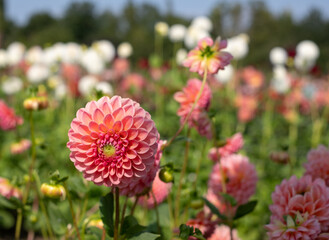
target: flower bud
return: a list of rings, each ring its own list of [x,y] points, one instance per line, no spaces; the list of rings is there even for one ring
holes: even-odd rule
[[[41,186],[41,191],[43,194],[45,196],[49,198],[55,199],[59,199],[64,200],[66,195],[66,193],[64,187],[60,185],[53,185],[45,183],[44,182]]]
[[[102,230],[104,227],[103,221],[100,219],[92,219],[94,220],[90,220],[89,224],[88,222],[88,227],[96,227]]]
[[[164,182],[166,183],[173,182],[174,179],[172,171],[168,171],[168,169],[164,168],[165,169],[161,169],[159,175],[160,179]]]
[[[39,110],[46,109],[48,106],[48,101],[47,97],[43,96],[39,96],[41,97],[34,97],[28,98],[24,100],[23,105],[26,110]]]
[[[196,210],[199,209],[201,209],[204,205],[204,201],[201,199],[193,199],[190,203],[190,207]]]

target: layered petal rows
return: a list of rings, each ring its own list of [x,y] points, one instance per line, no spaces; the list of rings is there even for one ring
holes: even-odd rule
[[[130,99],[116,96],[110,98],[104,97],[96,101],[92,101],[87,104],[85,108],[79,109],[76,116],[71,123],[71,128],[68,133],[69,139],[67,146],[70,150],[70,159],[78,170],[83,173],[85,179],[92,181],[98,185],[104,185],[110,187],[116,187],[120,189],[120,194],[131,196],[141,193],[145,188],[150,186],[156,174],[154,170],[158,165],[155,160],[155,156],[158,146],[159,134],[149,113],[144,110],[138,103]]]

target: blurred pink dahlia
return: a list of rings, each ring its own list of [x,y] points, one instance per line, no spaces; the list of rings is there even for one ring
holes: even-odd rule
[[[172,183],[166,183],[160,180],[159,175],[159,171],[158,171],[154,180],[152,184],[152,187],[147,196],[143,196],[139,198],[139,202],[138,203],[143,206],[145,206],[150,209],[155,207],[155,202],[157,205],[163,202],[167,197],[170,192],[171,186],[172,188]]]
[[[329,229],[329,188],[325,186],[325,182],[321,179],[312,180],[311,176],[305,176],[298,180],[294,175],[288,180],[283,180],[279,186],[276,186],[274,193],[272,193],[272,199],[273,203],[270,208],[272,214],[270,223],[264,227],[268,230],[268,235],[272,240],[287,239],[319,239],[321,233],[327,233]],[[320,239],[326,235],[322,234]]]
[[[325,182],[328,187],[329,187],[329,149],[322,145],[321,144],[318,148],[310,150],[308,153],[307,158],[308,161],[304,164],[304,166],[306,170],[305,175],[310,175],[314,181],[317,178],[322,178]]]
[[[232,137],[227,139],[225,145],[221,147],[217,148],[212,148],[210,149],[208,157],[215,162],[219,160],[219,158],[225,157],[232,154],[237,152],[243,147],[244,143],[243,138],[241,133],[237,133],[232,136]]]
[[[217,224],[215,221],[211,220],[211,214],[209,214],[207,215],[204,211],[200,211],[194,219],[191,219],[186,222],[186,225],[191,226],[195,227],[193,228],[198,228],[202,233],[205,238],[207,238],[212,235],[215,230],[216,224]],[[197,238],[194,237],[189,237],[189,240],[193,240]]]
[[[159,164],[154,160],[158,145],[159,134],[149,113],[144,110],[138,103],[130,99],[115,96],[111,98],[105,97],[98,100],[87,103],[86,107],[78,110],[76,118],[74,118],[71,124],[71,128],[68,133],[69,139],[67,145],[71,152],[70,157],[76,168],[84,174],[84,178],[93,182],[98,185],[104,185],[110,187],[116,187],[120,189],[120,194],[131,196],[141,193],[147,185],[150,186],[155,176],[154,167]]]
[[[238,238],[237,230],[234,229],[233,232],[233,239],[231,239],[230,233],[230,229],[229,227],[224,225],[219,225],[221,226],[216,226],[216,228],[214,232],[207,240],[240,240],[239,236]]]
[[[8,179],[0,177],[0,195],[4,196],[5,198],[10,199],[12,197],[18,198],[20,199],[22,198],[22,194],[21,190],[15,187],[10,183]]]
[[[11,144],[10,149],[11,153],[14,154],[20,154],[24,152],[28,149],[29,149],[31,145],[31,141],[27,139],[23,139],[18,142],[14,143]]]
[[[23,123],[23,119],[20,117],[16,116],[14,111],[12,108],[8,107],[4,101],[0,100],[0,128],[3,130],[10,130],[15,129],[17,125],[21,125]]]
[[[218,163],[214,165],[208,184],[209,189],[214,193],[218,194],[219,199],[221,200],[220,193],[223,193],[222,184],[223,179],[226,187],[226,193],[227,193],[234,197],[238,204],[243,204],[247,202],[250,197],[254,194],[256,187],[257,180],[257,176],[255,168],[253,164],[248,161],[250,160],[246,157],[238,154],[232,154],[221,159],[220,164]]]
[[[227,40],[216,41],[214,42],[209,36],[200,40],[195,48],[189,52],[187,58],[183,63],[184,66],[190,68],[190,72],[197,72],[202,76],[206,70],[208,74],[213,74],[217,73],[219,69],[222,69],[229,64],[233,57],[230,53],[221,50],[227,47]]]
[[[190,116],[188,122],[189,127],[195,127],[201,135],[208,137],[206,138],[211,138],[211,123],[206,113],[209,107],[212,96],[211,90],[207,82],[204,87],[203,91]],[[193,106],[202,85],[201,81],[197,79],[191,79],[187,82],[187,86],[183,88],[183,91],[175,93],[174,98],[180,104],[180,108],[179,108],[177,113],[181,118],[181,124],[183,124],[188,116]]]

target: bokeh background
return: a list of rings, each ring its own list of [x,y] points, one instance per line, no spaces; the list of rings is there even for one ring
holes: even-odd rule
[[[29,46],[38,45],[45,46],[60,42],[68,42],[73,41],[79,43],[89,44],[98,39],[107,39],[116,45],[124,41],[130,42],[134,50],[133,61],[148,56],[154,51],[154,24],[159,21],[165,21],[170,25],[180,23],[188,25],[194,17],[202,15],[209,16],[214,25],[212,35],[227,38],[234,36],[242,32],[247,33],[250,37],[249,49],[251,53],[243,60],[243,64],[249,64],[259,67],[270,67],[268,56],[269,51],[276,46],[281,46],[287,49],[290,55],[294,55],[295,46],[303,39],[308,39],[317,43],[321,52],[320,57],[313,71],[324,72],[328,69],[329,65],[325,58],[329,53],[329,47],[326,43],[329,36],[329,6],[326,0],[294,0],[288,1],[280,0],[256,1],[236,0],[232,1],[210,0],[201,1],[197,0],[134,0],[117,1],[93,0],[86,1],[82,0],[61,0],[53,1],[31,0],[1,0],[1,20],[0,33],[2,38],[0,45],[3,48],[13,41],[19,41]],[[171,55],[172,43],[165,43],[167,58]],[[144,43],[147,38],[149,43]]]

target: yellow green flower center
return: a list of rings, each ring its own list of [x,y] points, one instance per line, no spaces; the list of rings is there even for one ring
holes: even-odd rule
[[[210,46],[206,46],[206,47],[205,49],[201,51],[201,57],[211,58],[213,56],[214,52],[214,51]]]
[[[105,145],[103,148],[103,154],[107,157],[113,157],[111,156],[115,155],[116,151],[114,146],[107,144],[109,145]]]

